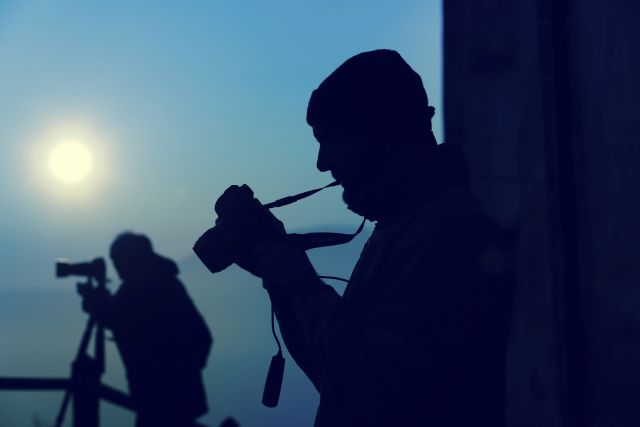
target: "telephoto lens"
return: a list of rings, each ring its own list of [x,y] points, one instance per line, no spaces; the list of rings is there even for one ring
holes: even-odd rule
[[[67,260],[62,259],[55,262],[55,271],[56,277],[61,278],[72,276],[78,276],[91,277],[100,280],[105,278],[106,274],[106,265],[103,258],[97,258],[89,262],[71,263]]]

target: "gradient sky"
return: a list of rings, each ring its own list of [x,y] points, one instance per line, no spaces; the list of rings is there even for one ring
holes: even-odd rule
[[[197,304],[209,322],[216,340],[206,375],[212,411],[204,420],[214,426],[226,415],[235,415],[243,426],[311,424],[317,396],[289,357],[281,406],[271,410],[260,407],[259,394],[274,347],[268,330],[268,304],[257,280],[235,269],[213,278],[194,260],[190,249],[195,239],[213,223],[212,204],[228,185],[247,183],[264,202],[328,183],[332,178],[315,170],[317,144],[304,120],[309,93],[335,68],[355,53],[380,48],[396,49],[422,77],[432,105],[436,107],[434,128],[438,141],[441,137],[441,4],[437,0],[213,1],[172,2],[0,0],[0,291],[0,375],[65,375],[84,321],[71,280],[55,280],[52,265],[57,257],[83,260],[106,255],[110,240],[125,228],[148,233],[158,251],[180,262],[183,278]],[[329,189],[312,199],[276,212],[290,230],[354,230],[360,220],[342,205],[339,189]],[[0,425],[33,426],[35,417],[47,422],[53,419],[59,396],[55,393],[0,392]],[[86,180],[76,185],[61,184],[49,172],[46,159],[54,146],[69,139],[84,143],[94,155],[94,168]],[[344,248],[318,251],[312,258],[323,273],[348,275],[365,237]],[[107,382],[125,387],[117,355],[112,350]],[[112,423],[131,423],[129,415],[107,406],[104,419]]]

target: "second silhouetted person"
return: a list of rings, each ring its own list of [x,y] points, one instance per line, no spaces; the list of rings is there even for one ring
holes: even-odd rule
[[[136,427],[154,426],[181,427],[193,425],[196,419],[207,412],[208,408],[202,377],[212,342],[212,337],[203,319],[177,277],[178,269],[173,261],[154,252],[150,240],[144,235],[127,232],[119,235],[111,245],[110,254],[115,267],[123,283],[114,295],[100,295],[87,289],[83,290],[84,301],[83,307],[106,327],[112,330],[117,346],[125,367],[130,392],[137,410]]]

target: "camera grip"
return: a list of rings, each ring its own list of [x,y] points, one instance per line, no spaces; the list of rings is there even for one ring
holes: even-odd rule
[[[250,187],[245,184],[241,185],[242,186],[233,185],[227,188],[214,204],[214,210],[218,217],[219,218],[227,218],[235,216],[244,211],[249,210],[253,207],[254,201],[254,194]]]

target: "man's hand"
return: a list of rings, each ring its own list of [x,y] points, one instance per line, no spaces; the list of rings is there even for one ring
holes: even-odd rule
[[[283,241],[266,241],[254,245],[251,250],[252,263],[250,272],[255,275],[261,278],[268,283],[274,283],[278,285],[287,287],[293,290],[312,285],[320,281],[319,280],[315,271],[305,252]]]
[[[259,200],[254,197],[253,192],[248,185],[239,186],[233,185],[226,189],[224,193],[219,197],[215,204],[215,210],[218,215],[218,219],[216,223],[222,221],[235,223],[235,227],[242,229],[249,230],[255,235],[252,237],[262,240],[278,239],[286,234],[284,226],[269,210],[263,207]]]
[[[226,189],[216,202],[215,211],[219,215],[216,221],[217,233],[221,241],[227,242],[227,246],[232,252],[234,262],[244,269],[257,276],[261,276],[261,269],[257,265],[259,260],[252,251],[260,242],[286,240],[286,231],[283,223],[279,220],[255,198],[251,189],[246,185],[239,186],[233,185]]]
[[[102,312],[104,308],[108,303],[111,297],[111,295],[107,289],[103,290],[94,287],[88,283],[79,283],[77,286],[77,290],[82,298],[82,307],[85,312],[91,315],[99,314],[96,312]]]
[[[236,264],[245,270],[261,278],[268,283],[273,283],[295,289],[311,285],[319,281],[311,263],[303,250],[294,247],[286,242],[286,231],[283,224],[267,209],[262,206],[248,186],[230,186],[217,201],[215,209],[219,216],[218,225],[224,227],[221,231],[226,235],[229,242],[240,242],[244,241],[250,245],[234,255]]]

